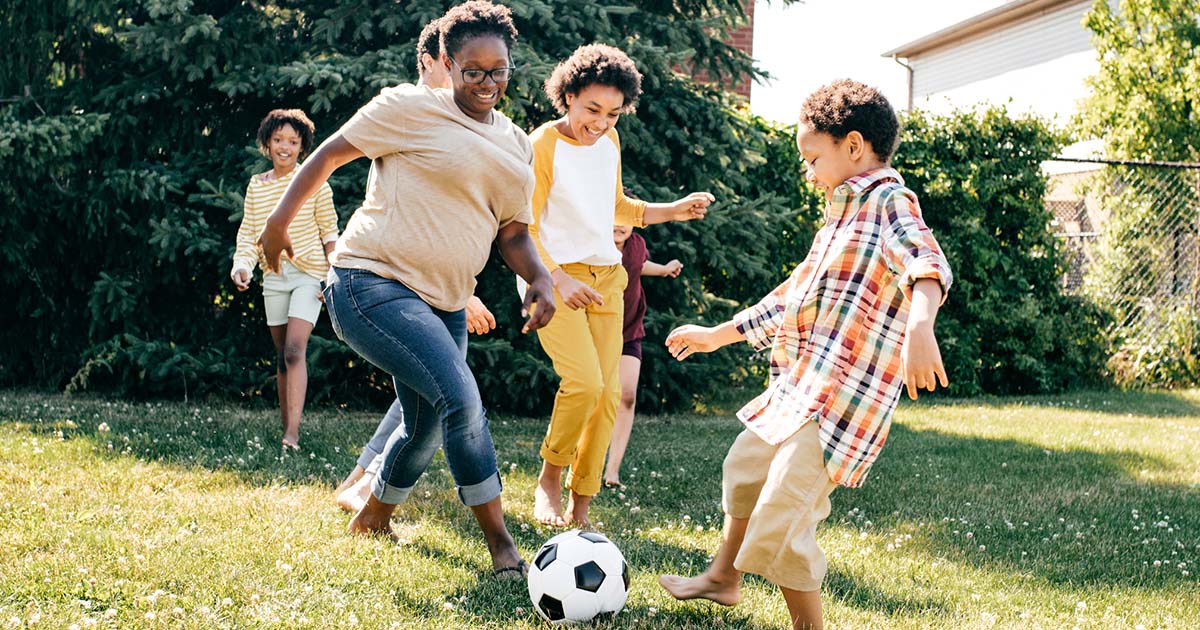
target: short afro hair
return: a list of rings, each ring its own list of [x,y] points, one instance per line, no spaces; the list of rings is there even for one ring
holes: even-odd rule
[[[517,30],[511,16],[511,10],[506,6],[494,4],[487,0],[470,0],[449,9],[439,20],[441,37],[440,42],[441,51],[450,56],[458,52],[467,41],[482,36],[493,36],[501,38],[510,51],[516,43]]]
[[[305,157],[312,149],[314,138],[315,127],[313,123],[301,109],[276,109],[269,112],[260,124],[257,134],[257,143],[260,150],[264,155],[269,155],[270,143],[271,136],[279,129],[285,125],[290,125],[301,138],[301,158]]]
[[[424,74],[426,69],[423,64],[422,57],[426,54],[430,55],[435,61],[439,58],[441,51],[441,46],[440,39],[441,35],[440,24],[440,18],[436,18],[425,25],[418,38],[416,46],[416,62],[419,75]]]
[[[570,94],[578,94],[590,85],[597,84],[613,87],[623,93],[624,99],[623,112],[632,112],[641,94],[642,76],[631,59],[620,49],[604,44],[589,44],[577,48],[569,58],[558,64],[544,85],[545,91],[555,109],[561,114],[566,114],[568,107],[566,96]]]
[[[897,148],[900,129],[898,117],[888,101],[878,89],[845,78],[822,87],[805,99],[798,122],[814,131],[826,133],[839,141],[844,138],[852,131],[858,131],[870,145],[877,157],[884,162],[888,162]]]

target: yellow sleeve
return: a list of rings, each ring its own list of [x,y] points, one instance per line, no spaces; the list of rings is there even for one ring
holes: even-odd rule
[[[319,189],[315,196],[315,212],[318,228],[322,243],[336,241],[338,237],[338,219],[332,197],[331,187],[326,181]]]
[[[257,242],[265,225],[266,216],[260,207],[257,193],[252,181],[245,192],[243,215],[237,234],[235,252],[233,258],[233,265],[231,271],[241,269],[252,271],[259,260]]]
[[[543,245],[540,236],[541,219],[544,212],[550,188],[553,183],[553,167],[555,140],[552,135],[535,132],[531,138],[534,152],[534,164],[535,184],[533,192],[531,208],[533,216],[533,223],[529,226],[528,231],[534,243],[539,256],[550,273],[560,268],[552,259]]]
[[[629,198],[625,193],[621,174],[622,170],[620,159],[620,140],[615,128],[611,128],[608,135],[616,146],[618,153],[618,159],[616,183],[616,202],[614,224],[619,225],[627,225],[637,227],[645,227],[644,216],[648,202]]]

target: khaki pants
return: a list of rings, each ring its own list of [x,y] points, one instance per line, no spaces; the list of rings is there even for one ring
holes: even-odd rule
[[[778,586],[797,591],[818,591],[827,569],[826,560],[815,539],[815,529],[831,512],[829,497],[836,486],[826,473],[823,450],[818,437],[818,424],[813,420],[784,442],[773,447],[748,430],[742,432],[731,447],[723,466],[723,508],[730,517],[749,519],[745,538],[734,563],[735,569],[760,575]]]
[[[592,304],[583,309],[569,309],[556,291],[556,313],[548,325],[537,331],[538,338],[561,380],[547,432],[539,453],[545,461],[556,466],[571,466],[566,486],[580,495],[590,496],[599,493],[604,462],[620,397],[619,364],[622,347],[623,293],[628,281],[627,275],[622,265],[596,266],[575,263],[561,266],[564,272],[594,289],[602,296],[604,305]]]

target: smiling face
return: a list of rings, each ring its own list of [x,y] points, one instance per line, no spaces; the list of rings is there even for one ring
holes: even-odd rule
[[[268,145],[268,156],[276,170],[289,171],[294,168],[302,151],[303,141],[300,135],[291,124],[284,123],[271,134]]]
[[[566,135],[586,146],[593,145],[610,129],[616,125],[620,114],[625,107],[624,94],[615,87],[599,84],[592,84],[583,88],[576,94],[566,94],[565,99],[568,104],[566,129],[560,129]]]
[[[875,155],[870,146],[858,131],[851,131],[843,138],[837,139],[828,133],[816,131],[803,124],[799,124],[797,134],[797,144],[801,157],[806,164],[805,178],[811,184],[821,190],[827,201],[831,201],[833,190],[848,179],[866,171],[884,165]]]
[[[619,247],[623,245],[628,240],[632,234],[633,230],[632,226],[614,225],[613,232],[614,243]]]
[[[489,122],[492,111],[507,87],[508,81],[497,82],[492,75],[486,76],[482,83],[467,83],[463,77],[463,70],[492,70],[509,67],[509,49],[500,37],[489,35],[480,35],[463,42],[459,49],[446,56],[444,64],[449,73],[455,102],[463,112],[472,118],[481,122]]]

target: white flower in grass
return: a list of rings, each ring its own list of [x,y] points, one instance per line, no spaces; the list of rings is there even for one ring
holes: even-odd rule
[[[1081,612],[1086,611],[1087,607],[1087,605],[1085,601],[1078,601],[1075,607],[1077,611]]]
[[[455,607],[453,603],[448,601],[443,603],[442,608],[445,611],[452,611]]]
[[[145,613],[144,618],[149,621],[152,621],[156,619],[157,615],[152,611]]]
[[[232,606],[233,602],[231,598],[227,597],[224,597],[221,602],[221,606],[224,607]]]
[[[97,432],[109,432],[111,427],[105,422],[101,422],[97,427]]]

